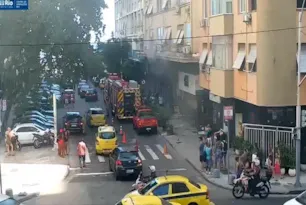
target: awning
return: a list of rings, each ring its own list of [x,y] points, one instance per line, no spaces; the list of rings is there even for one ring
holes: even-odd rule
[[[169,40],[171,36],[172,30],[170,26],[167,30],[167,35],[166,39]]]
[[[181,30],[179,37],[177,41],[177,44],[181,44],[183,40],[184,36],[184,30]]]
[[[199,64],[203,65],[204,64],[207,57],[208,51],[207,49],[203,49],[203,50],[200,57]]]
[[[173,43],[175,43],[176,44],[179,38],[181,31],[182,30],[178,30],[176,36],[174,40],[173,38]]]
[[[164,0],[163,3],[162,8],[163,10],[167,8],[166,7],[168,2],[168,0]]]
[[[207,58],[206,65],[211,66],[212,66],[213,61],[212,54],[212,50],[211,52],[210,50]]]
[[[148,8],[147,13],[148,15],[152,13],[153,9],[153,5],[150,5]]]
[[[242,66],[245,59],[246,53],[245,54],[245,49],[240,49],[238,52],[238,53],[235,60],[232,68],[237,69],[241,69]]]
[[[250,51],[248,56],[247,57],[246,62],[248,63],[252,63],[254,64],[257,58],[257,49],[256,45],[251,45]]]
[[[300,61],[301,63],[300,68],[300,72],[302,73],[306,73],[306,45],[301,44],[303,45],[301,46]],[[298,55],[297,58],[297,63],[299,63],[298,59]]]

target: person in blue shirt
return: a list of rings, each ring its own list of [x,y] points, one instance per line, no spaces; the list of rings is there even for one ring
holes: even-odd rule
[[[206,156],[206,172],[209,174],[211,174],[212,160],[212,149],[210,143],[207,143],[204,149],[204,153]]]
[[[200,157],[199,155],[202,170],[204,171],[205,167],[206,157],[204,152],[205,142],[204,144],[204,139],[201,137],[199,137],[200,141],[199,152]]]

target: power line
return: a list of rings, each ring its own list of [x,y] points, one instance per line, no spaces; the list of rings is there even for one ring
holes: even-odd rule
[[[183,40],[188,39],[195,39],[211,37],[233,36],[239,35],[254,34],[260,33],[277,32],[289,30],[295,30],[299,28],[306,28],[306,26],[301,26],[303,27],[292,27],[277,29],[264,30],[260,31],[248,32],[235,33],[231,34],[219,35],[212,35],[198,36],[186,37],[182,38]],[[52,46],[64,46],[83,45],[92,45],[97,43],[85,42],[69,42],[67,43],[48,43],[28,44],[0,44],[0,47],[33,47]],[[179,39],[177,38],[171,38],[169,39],[150,39],[138,40],[138,42],[144,42],[161,41],[165,41]],[[131,42],[135,42],[132,40],[127,39],[129,40],[124,39],[119,42],[110,42],[113,43]]]

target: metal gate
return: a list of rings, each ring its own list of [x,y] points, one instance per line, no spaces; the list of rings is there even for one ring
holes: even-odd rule
[[[293,149],[295,149],[295,142],[293,139],[295,127],[288,127],[272,126],[268,125],[252,124],[248,124],[244,123],[243,126],[244,135],[244,139],[248,141],[253,145],[257,144],[259,148],[263,151],[264,159],[266,159],[268,155],[269,147],[271,145],[274,151],[276,146],[277,148],[278,143],[280,142],[284,143],[288,145]]]

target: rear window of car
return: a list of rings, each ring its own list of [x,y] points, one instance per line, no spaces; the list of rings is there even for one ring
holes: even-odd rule
[[[93,115],[97,115],[104,114],[103,110],[92,110],[91,113]]]
[[[138,154],[139,153],[135,151],[131,151],[129,152],[120,152],[120,159],[128,159],[135,160],[139,158]]]
[[[89,89],[90,88],[89,85],[83,85],[82,84],[81,89]]]
[[[64,91],[64,94],[74,94],[74,91]]]
[[[189,182],[193,185],[199,189],[201,188],[200,185],[192,180],[189,179]]]
[[[87,93],[95,93],[93,89],[89,89],[88,91],[87,89]]]
[[[78,115],[67,115],[66,120],[75,122],[79,121],[82,117]]]
[[[114,139],[115,137],[115,133],[113,132],[102,132],[104,133],[99,133],[99,137],[102,139]]]
[[[306,205],[306,191],[304,192],[295,198],[296,201],[304,205]]]
[[[151,112],[139,112],[139,117],[144,119],[153,118],[154,118],[154,114]]]

